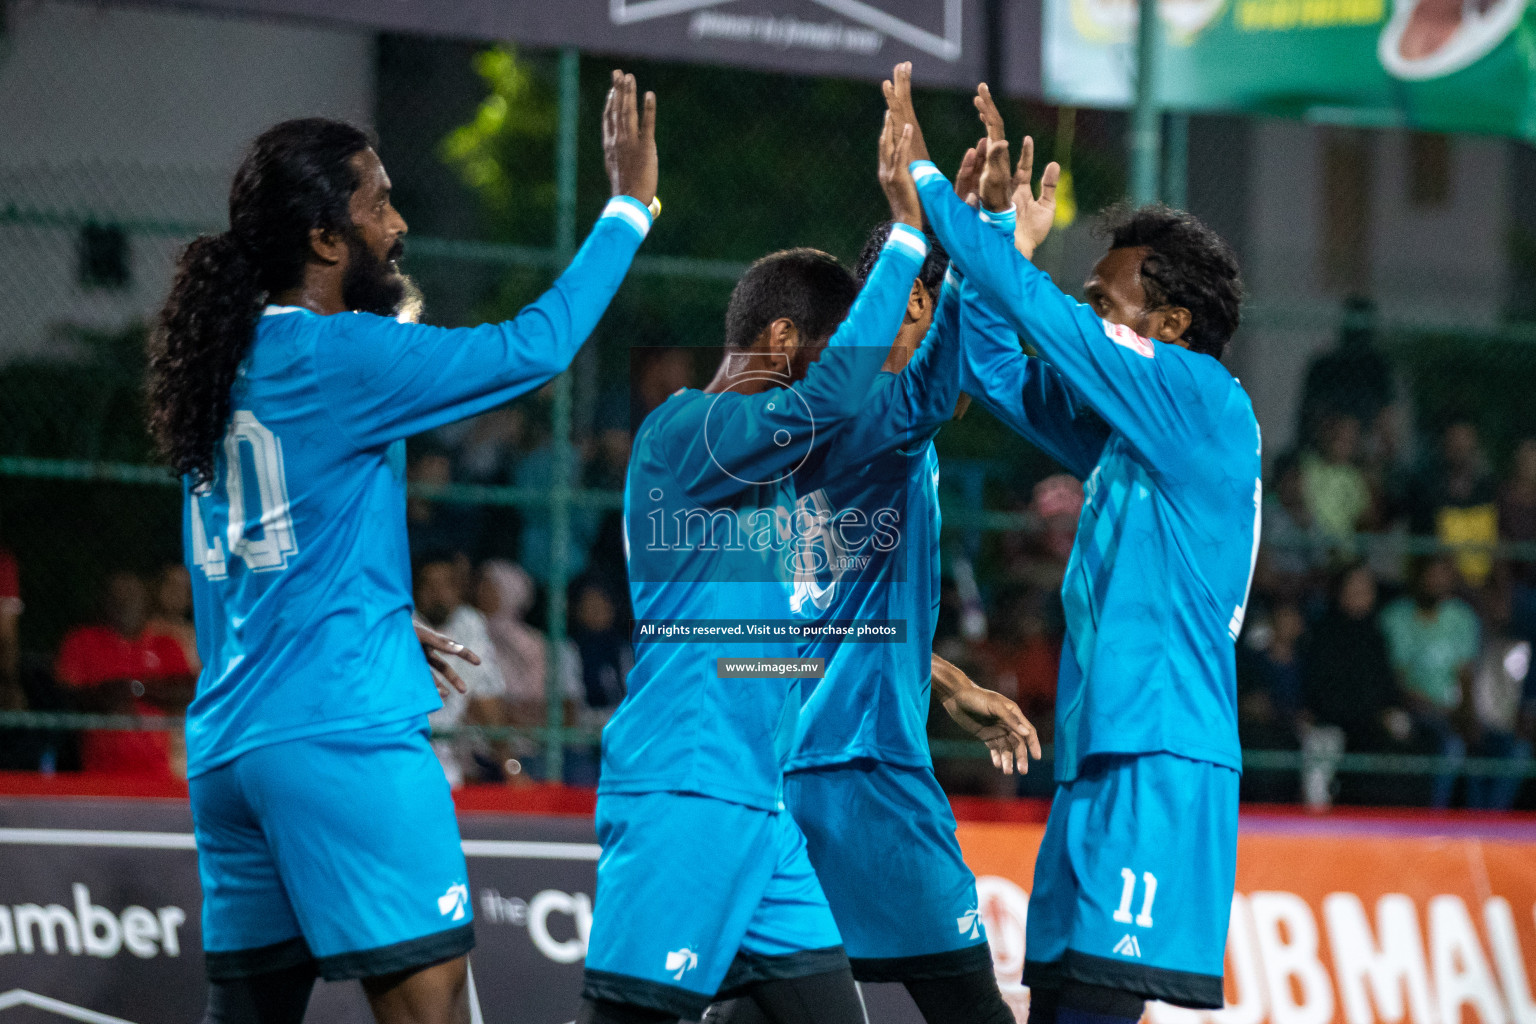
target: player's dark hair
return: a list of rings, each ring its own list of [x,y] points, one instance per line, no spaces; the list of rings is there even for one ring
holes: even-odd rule
[[[924,229],[929,245],[929,252],[917,275],[935,304],[938,300],[944,278],[950,263],[949,256],[934,234]],[[894,226],[894,221],[887,221],[877,226],[870,234],[855,264],[854,275],[861,286],[872,272]]]
[[[352,125],[322,118],[288,120],[267,130],[253,142],[235,174],[229,197],[229,231],[193,240],[180,255],[172,288],[149,340],[148,425],[161,456],[196,485],[212,481],[216,452],[230,415],[230,390],[253,337],[256,322],[269,295],[299,285],[310,254],[310,232],[316,228],[345,233],[353,229],[349,203],[359,183],[350,158],[371,145],[370,136]]]
[[[1106,211],[1103,230],[1110,238],[1111,248],[1147,247],[1151,250],[1143,261],[1140,274],[1149,309],[1184,306],[1191,314],[1191,324],[1182,336],[1192,350],[1221,358],[1239,325],[1243,286],[1235,253],[1222,238],[1189,213],[1157,203],[1141,207],[1117,206]]]
[[[858,285],[853,276],[832,255],[811,248],[795,248],[772,253],[754,262],[744,273],[733,290],[726,314],[726,346],[733,349],[747,349],[774,320],[790,319],[811,342],[828,339],[848,313],[858,293]]]

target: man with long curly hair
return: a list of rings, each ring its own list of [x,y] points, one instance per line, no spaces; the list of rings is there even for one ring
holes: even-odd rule
[[[613,197],[571,265],[548,292],[509,322],[450,331],[407,322],[399,314],[412,289],[397,267],[407,226],[390,202],[390,181],[366,134],[350,125],[317,119],[284,122],[256,139],[233,180],[229,230],[187,246],[151,345],[151,427],[162,453],[184,480],[184,535],[203,670],[187,719],[188,770],[204,900],[204,936],[210,991],[206,1021],[216,1024],[299,1024],[316,977],[360,979],[380,1023],[469,1021],[466,955],[474,943],[466,871],[448,788],[428,740],[427,714],[440,704],[414,628],[405,517],[404,438],[491,408],[540,386],[566,368],[612,299],[651,223],[657,176],[653,95],[637,99],[634,77],[615,72],[602,127]],[[438,639],[442,654],[462,650]]]

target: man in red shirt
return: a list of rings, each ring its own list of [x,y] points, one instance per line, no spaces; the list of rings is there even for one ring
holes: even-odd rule
[[[190,698],[195,681],[182,649],[173,637],[146,631],[149,612],[148,592],[142,580],[130,572],[117,572],[107,579],[101,624],[76,627],[64,638],[54,669],[59,683],[75,690],[81,710],[106,714],[135,715],[181,714]],[[101,731],[86,731],[82,746],[82,766],[85,770],[165,775],[171,773],[168,736],[165,732]]]
[[[26,703],[19,676],[19,620],[23,607],[20,589],[18,564],[10,551],[0,546],[0,710],[22,710]]]

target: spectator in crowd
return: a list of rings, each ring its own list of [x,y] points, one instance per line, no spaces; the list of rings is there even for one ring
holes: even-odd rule
[[[1239,649],[1239,724],[1245,746],[1268,747],[1292,744],[1303,698],[1303,676],[1301,645],[1305,632],[1305,620],[1299,607],[1295,603],[1281,602],[1267,615],[1259,617],[1244,635],[1244,642]]]
[[[497,726],[506,724],[505,700],[506,690],[495,647],[481,612],[464,602],[459,568],[452,557],[430,554],[420,559],[413,575],[417,616],[434,629],[465,645],[481,657],[481,665],[455,664],[455,669],[468,688],[466,694],[450,689],[441,709],[428,716],[434,731],[477,725]],[[458,736],[434,739],[433,744],[451,786],[457,788],[468,779],[478,780],[489,772],[496,776],[499,762],[490,756],[491,745]]]
[[[634,662],[628,635],[619,618],[619,608],[612,588],[599,578],[589,576],[576,582],[571,589],[571,642],[579,651],[584,700],[576,723],[585,729],[598,730],[605,726],[625,694],[627,675]],[[599,763],[595,747],[568,751],[565,779],[570,784],[595,785],[598,780]]]
[[[19,568],[16,559],[8,549],[0,545],[0,711],[23,710],[26,706],[26,698],[21,684],[19,662],[19,620],[24,607],[21,596]]]
[[[1301,460],[1301,483],[1303,495],[1311,518],[1322,532],[1335,540],[1346,541],[1365,525],[1371,511],[1371,493],[1367,480],[1358,465],[1360,434],[1360,421],[1352,415],[1336,412],[1327,416],[1320,427],[1318,450],[1305,453]]]
[[[1472,675],[1467,741],[1468,752],[1475,757],[1506,759],[1527,763],[1532,759],[1531,709],[1526,702],[1531,663],[1532,642],[1511,636],[1508,631],[1511,607],[1509,586],[1496,584],[1484,592],[1483,640],[1481,654]],[[1474,809],[1507,810],[1513,805],[1523,780],[1513,776],[1493,776],[1469,774],[1466,786],[1466,805]]]
[[[55,675],[61,684],[74,690],[80,710],[115,715],[180,715],[192,698],[195,681],[180,644],[174,638],[147,630],[151,597],[139,576],[120,570],[106,580],[99,623],[73,628],[64,638],[55,663]],[[165,775],[172,774],[169,739],[164,731],[91,731],[83,736],[81,759],[84,770]]]
[[[1466,749],[1461,730],[1464,723],[1473,670],[1480,653],[1480,629],[1476,614],[1467,603],[1454,596],[1458,581],[1456,564],[1450,555],[1441,554],[1416,558],[1411,574],[1412,593],[1387,605],[1380,617],[1394,667],[1420,739],[1434,753],[1450,758],[1462,758]],[[1456,772],[1446,772],[1435,776],[1430,805],[1442,808],[1450,805]]]
[[[1403,750],[1411,735],[1411,723],[1402,703],[1386,638],[1377,620],[1377,583],[1368,565],[1356,561],[1339,568],[1330,583],[1328,610],[1312,628],[1303,647],[1302,678],[1303,706],[1313,724],[1337,726],[1344,731],[1347,749],[1358,752],[1386,752]]]
[[[488,412],[470,421],[464,437],[456,448],[454,463],[454,479],[484,485],[510,485],[528,433],[526,413],[520,405],[508,405]],[[464,549],[475,557],[509,557],[515,555],[522,524],[521,508],[503,505],[482,505],[475,509],[478,534],[472,549]]]
[[[1022,586],[1003,593],[998,600],[994,628],[977,653],[993,688],[1016,702],[1027,718],[1037,726],[1042,743],[1051,743],[1057,680],[1061,649],[1059,636],[1052,628],[1049,597],[1037,588]]]
[[[542,585],[548,585],[551,569],[551,537],[552,523],[549,509],[543,505],[523,509],[523,527],[519,545],[518,562]],[[599,526],[599,515],[589,507],[571,506],[568,516],[569,534],[567,572],[571,578],[579,578],[587,569],[589,554]],[[517,486],[547,491],[553,485],[557,448],[553,440],[547,439],[524,457],[515,469],[514,480]],[[572,461],[572,475],[575,482],[580,482],[579,451],[571,445],[568,454]]]
[[[1264,496],[1262,527],[1264,554],[1263,572],[1255,585],[1264,592],[1285,601],[1300,601],[1317,579],[1319,568],[1327,561],[1326,540],[1307,502],[1300,459],[1293,455],[1287,455],[1276,462],[1273,484]]]
[[[1304,444],[1317,444],[1320,429],[1329,416],[1340,414],[1351,416],[1360,424],[1373,424],[1384,408],[1392,403],[1395,391],[1391,366],[1377,345],[1378,318],[1375,303],[1367,297],[1353,296],[1346,301],[1336,346],[1313,360],[1307,370],[1298,416],[1299,436]]]
[[[631,375],[632,385],[630,406],[631,424],[639,424],[652,411],[674,393],[693,384],[693,353],[687,348],[674,347],[634,350],[637,365]]]
[[[1437,453],[1422,470],[1413,489],[1410,523],[1413,534],[1435,536],[1447,544],[1492,544],[1498,540],[1497,485],[1481,446],[1477,425],[1465,417],[1451,419],[1443,430]],[[1455,566],[1469,585],[1480,588],[1487,580],[1493,565],[1492,555],[1484,550],[1458,553]]]
[[[189,572],[181,562],[172,562],[163,566],[156,576],[151,591],[151,613],[146,628],[147,632],[172,638],[178,643],[191,673],[195,676],[200,672],[201,666],[192,614],[192,592]]]
[[[591,454],[584,471],[585,487],[600,490],[621,491],[624,486],[631,451],[632,437],[628,427],[622,421],[623,407],[615,403],[606,405],[599,415],[598,428],[591,445]],[[623,542],[623,517],[621,509],[611,509],[600,514],[588,560],[591,574],[607,579],[624,580],[627,570]],[[627,614],[627,594],[616,594],[623,613]]]
[[[1497,514],[1500,540],[1510,543],[1536,545],[1536,438],[1525,438],[1517,446],[1510,475],[1501,492]],[[1536,558],[1527,557],[1514,559],[1509,566],[1512,612],[1511,628],[1517,636],[1527,640],[1536,640]]]
[[[411,552],[468,554],[475,550],[478,538],[479,524],[475,507],[434,500],[414,493],[407,499],[407,530]],[[407,472],[408,483],[421,486],[440,486],[452,483],[452,460],[446,452],[431,448],[414,456]]]
[[[595,577],[586,577],[572,586],[570,638],[580,652],[584,702],[583,724],[597,728],[606,722],[625,695],[625,684],[633,659],[629,638],[618,619],[618,607],[611,587]]]
[[[549,664],[549,645],[546,636],[528,623],[526,616],[535,603],[536,589],[533,580],[523,568],[506,560],[491,560],[481,565],[476,582],[474,603],[484,616],[507,688],[506,707],[508,725],[531,730],[548,724],[548,695],[546,689]],[[566,640],[562,662],[563,721],[577,723],[583,699],[581,658],[574,644]],[[512,738],[507,749],[533,774],[542,772],[541,740],[527,735]]]

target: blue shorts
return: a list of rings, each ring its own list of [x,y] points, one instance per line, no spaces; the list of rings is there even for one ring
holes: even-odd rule
[[[847,968],[848,963],[834,920],[806,853],[805,841],[789,812],[770,812],[700,795],[657,792],[637,794],[601,794],[597,803],[596,823],[601,849],[584,981],[583,996],[653,1008],[696,1021],[716,996],[730,997],[761,981],[818,974]]]
[[[323,977],[331,980],[376,976],[427,966],[469,952],[474,942],[466,868],[448,785],[430,743],[425,715],[382,725],[266,745],[189,781],[203,895],[203,931],[208,975],[218,980],[262,974],[313,959]]]
[[[955,835],[955,820],[947,799],[929,768],[909,768],[866,760],[787,773],[785,801],[805,835],[808,849],[848,952],[856,979],[874,982],[917,980],[953,976],[991,968],[990,950],[978,909],[975,877],[964,862]]]
[[[1224,955],[1235,881],[1239,773],[1226,767],[1164,753],[1127,756],[1095,756],[1084,761],[1077,778],[1058,787],[1037,859],[1026,927],[1025,985],[1054,988],[1067,979],[1121,990],[1191,1008],[1222,1008]]]

